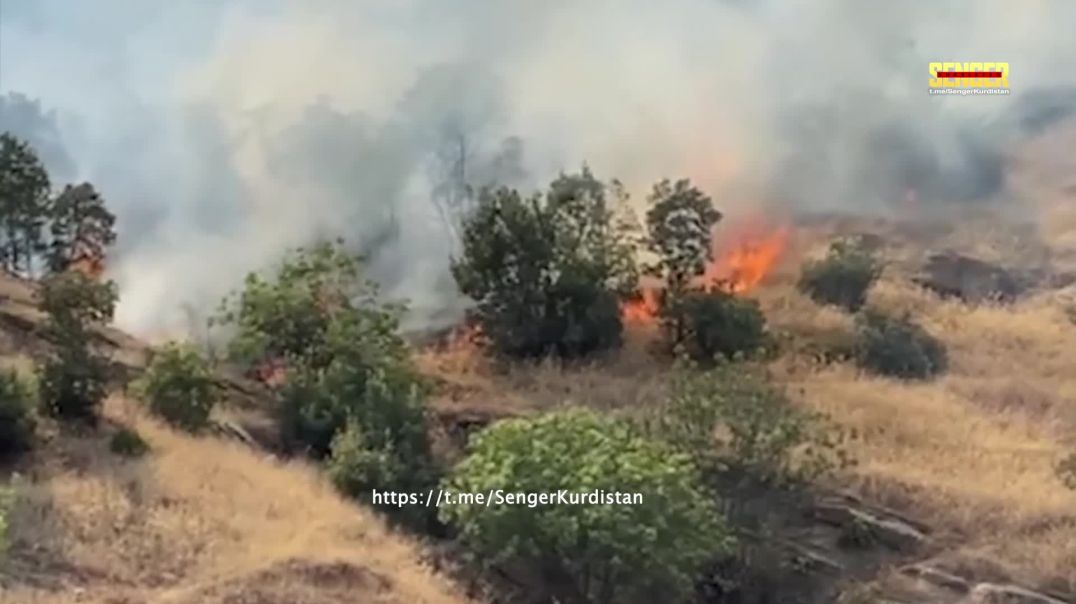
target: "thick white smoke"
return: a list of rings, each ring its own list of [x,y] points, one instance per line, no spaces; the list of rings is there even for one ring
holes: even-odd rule
[[[365,0],[171,2],[144,0],[4,0],[0,7],[0,92],[15,91],[41,103],[10,97],[0,105],[0,125],[37,143],[57,178],[93,180],[119,214],[120,245],[110,270],[121,286],[120,325],[141,333],[184,328],[186,306],[206,311],[248,271],[272,263],[285,248],[323,236],[343,236],[371,256],[371,271],[393,296],[410,298],[419,321],[459,306],[446,266],[453,243],[431,198],[442,193],[448,158],[465,149],[468,180],[536,187],[557,172],[588,162],[601,177],[620,177],[639,198],[657,178],[690,176],[715,195],[720,206],[762,198],[804,208],[882,209],[915,186],[923,202],[970,201],[1004,194],[1004,152],[1024,133],[1069,113],[1076,88],[1076,4],[1064,1],[951,0],[932,3],[868,3],[851,0],[591,0],[509,1]],[[1013,94],[1008,97],[932,97],[927,94],[928,61],[1009,61]]]

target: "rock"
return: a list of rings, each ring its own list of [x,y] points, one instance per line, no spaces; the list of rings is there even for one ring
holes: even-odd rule
[[[788,551],[790,557],[797,567],[809,571],[839,576],[846,570],[843,564],[825,553],[787,539],[783,544]]]
[[[964,579],[956,575],[931,566],[921,564],[917,564],[900,569],[902,574],[924,581],[932,585],[946,589],[958,593],[968,593],[970,589],[968,582]]]
[[[982,583],[975,586],[963,603],[968,604],[1073,604],[1054,597],[1013,585],[1003,585],[988,583]]]
[[[968,302],[979,302],[989,300],[1012,301],[1024,293],[1042,278],[1028,273],[1019,273],[975,258],[952,252],[931,255],[915,280],[920,285],[943,296],[956,297]]]
[[[900,552],[908,552],[916,550],[927,541],[926,535],[917,528],[902,520],[895,518],[885,518],[843,503],[824,503],[815,506],[815,515],[820,520],[840,527],[860,538],[864,538],[875,541]]]

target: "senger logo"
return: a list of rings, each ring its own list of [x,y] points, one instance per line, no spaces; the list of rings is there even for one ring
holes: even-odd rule
[[[930,76],[929,85],[930,89],[947,89],[956,88],[1007,89],[1009,85],[1009,62],[930,62],[928,67]]]

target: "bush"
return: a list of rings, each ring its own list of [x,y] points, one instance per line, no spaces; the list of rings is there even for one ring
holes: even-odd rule
[[[153,413],[172,426],[194,433],[202,430],[208,425],[215,398],[215,383],[207,362],[191,347],[174,343],[170,343],[153,353],[152,360],[144,373],[135,384],[135,391]]]
[[[298,249],[289,254],[274,275],[265,277],[254,274],[247,277],[243,291],[225,300],[216,322],[236,328],[235,338],[229,344],[229,357],[253,369],[269,366],[283,368],[284,378],[279,388],[282,437],[289,449],[302,449],[318,459],[328,456],[334,437],[346,427],[350,419],[356,420],[376,447],[390,441],[403,454],[426,455],[422,381],[411,366],[407,348],[398,331],[399,306],[379,303],[375,286],[361,278],[361,258],[346,253],[341,242],[320,244],[310,249]]]
[[[42,411],[49,415],[66,419],[94,419],[97,408],[106,395],[109,372],[109,362],[94,350],[94,328],[111,320],[117,298],[115,285],[111,282],[100,283],[76,270],[51,275],[43,281],[39,292],[41,309],[48,315],[43,332],[55,347],[52,354],[38,369],[39,392]]]
[[[857,240],[844,239],[833,242],[825,259],[809,263],[804,266],[798,286],[800,290],[818,303],[838,306],[850,312],[857,312],[866,303],[867,291],[880,275],[882,266],[876,255]]]
[[[944,344],[924,329],[907,318],[894,318],[875,312],[868,312],[857,319],[858,327],[857,364],[862,368],[875,374],[908,379],[928,379],[944,372],[947,368],[947,354]]]
[[[93,420],[101,403],[107,395],[107,387],[109,372],[108,362],[85,350],[74,349],[62,351],[51,357],[38,367],[38,376],[41,409],[43,413],[52,417],[73,420]]]
[[[353,420],[358,423],[371,446],[381,449],[390,445],[402,455],[425,458],[428,450],[425,425],[424,384],[410,363],[402,343],[383,316],[376,313],[356,312],[348,316],[336,318],[327,333],[324,354],[330,360],[325,367],[296,366],[289,371],[287,382],[281,390],[282,429],[285,442],[292,447],[303,447],[316,458],[328,456],[333,438]]]
[[[357,499],[367,500],[369,492],[375,488],[386,489],[387,485],[391,485],[401,482],[401,478],[405,473],[403,466],[390,447],[378,450],[370,447],[365,438],[364,431],[353,420],[345,429],[337,433],[331,444],[331,455],[327,464],[327,472],[332,483],[342,492]]]
[[[473,315],[496,352],[513,357],[578,356],[617,346],[621,339],[620,301],[630,293],[637,279],[627,225],[615,223],[615,204],[609,198],[609,189],[584,168],[579,175],[562,175],[552,183],[543,201],[539,195],[525,200],[517,191],[503,188],[483,191],[473,214],[464,220],[462,257],[453,260],[452,273],[461,291],[477,303]],[[625,198],[618,195],[621,208]]]
[[[426,452],[400,448],[393,439],[372,439],[369,430],[364,429],[354,420],[349,420],[348,426],[333,438],[330,457],[327,463],[327,472],[332,483],[344,494],[375,507],[386,514],[415,528],[431,529],[436,520],[428,508],[415,506],[398,506],[382,503],[375,505],[371,497],[373,489],[389,492],[424,492],[434,485],[436,480]]]
[[[629,425],[582,410],[569,410],[537,418],[501,421],[477,435],[467,456],[443,485],[453,493],[512,494],[558,493],[641,494],[641,501],[630,504],[609,502],[507,505],[500,502],[451,505],[440,509],[443,519],[459,528],[461,539],[488,564],[522,563],[542,572],[543,585],[551,586],[553,598],[566,602],[627,602],[676,601],[688,598],[705,562],[728,552],[733,540],[711,496],[699,484],[697,473],[688,457],[639,436]]]
[[[120,429],[111,436],[109,443],[109,448],[112,453],[125,457],[134,458],[140,457],[146,454],[149,450],[149,446],[135,430],[126,427]]]
[[[663,313],[671,322],[680,325],[682,339],[679,343],[694,360],[709,363],[720,357],[731,359],[735,357],[750,357],[764,350],[768,343],[765,319],[757,301],[739,297],[724,291],[715,289],[708,291],[691,291],[665,309]]]
[[[227,357],[249,369],[258,369],[272,364],[299,365],[316,368],[325,366],[330,360],[326,344],[330,327],[338,315],[361,311],[375,315],[393,331],[398,308],[377,303],[377,286],[362,277],[362,257],[346,252],[341,241],[320,243],[310,248],[298,248],[288,253],[273,275],[267,276],[251,273],[245,279],[243,289],[225,298],[211,324],[229,326],[235,330],[227,349]]]
[[[700,372],[681,368],[674,374],[671,395],[664,405],[654,410],[645,420],[649,433],[668,442],[690,455],[704,472],[716,475],[730,472],[762,482],[780,482],[809,480],[836,469],[846,467],[851,461],[842,447],[843,434],[830,424],[825,416],[797,408],[756,369],[737,364],[723,364],[707,371]]]
[[[34,396],[33,389],[13,371],[0,372],[0,456],[20,453],[30,448],[34,433],[36,423],[33,416],[32,403]]]

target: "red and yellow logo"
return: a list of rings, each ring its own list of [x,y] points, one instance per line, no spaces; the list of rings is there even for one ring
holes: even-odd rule
[[[974,62],[931,62],[928,67],[930,75],[929,87],[933,89],[968,88],[993,89],[1008,89],[1009,62],[988,62],[984,63]]]

